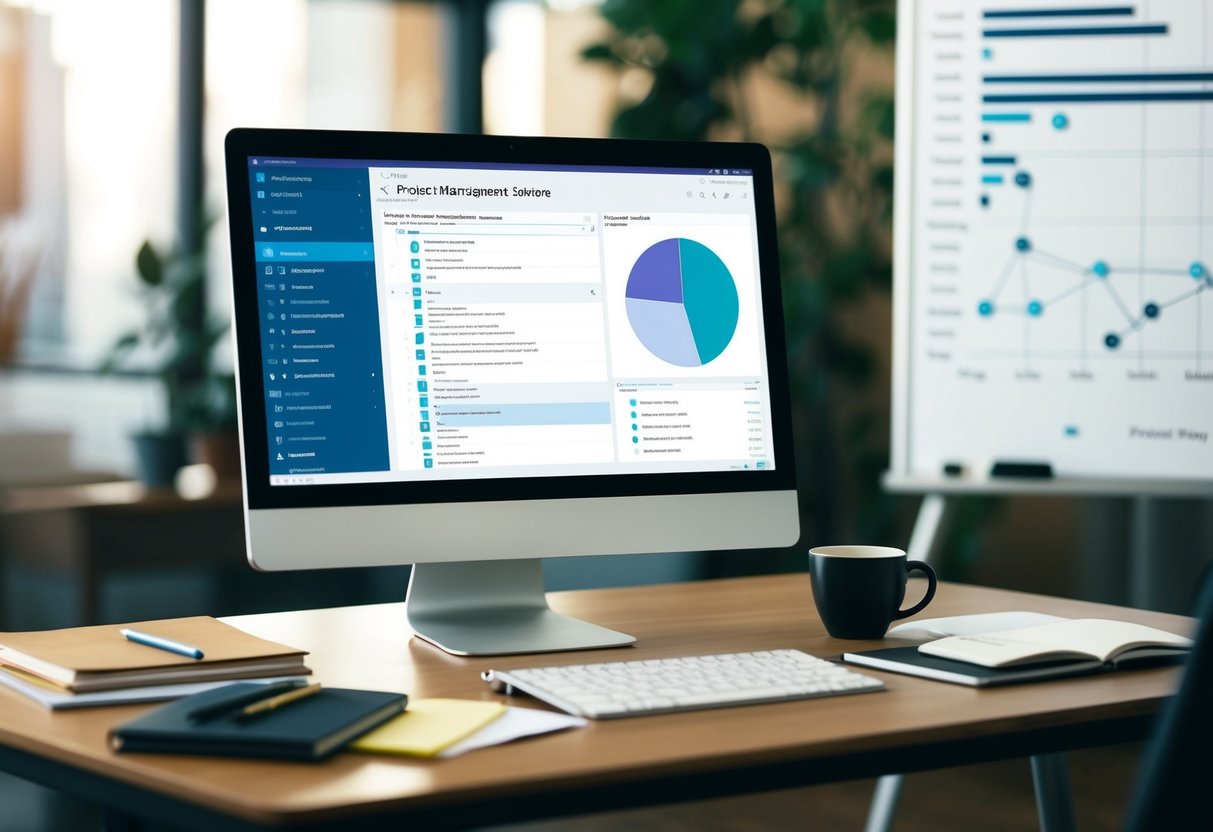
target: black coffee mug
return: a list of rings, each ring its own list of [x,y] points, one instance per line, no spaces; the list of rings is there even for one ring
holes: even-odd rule
[[[833,637],[843,639],[873,639],[883,637],[892,621],[913,615],[924,609],[933,598],[937,587],[937,575],[928,564],[918,561],[909,561],[904,550],[889,547],[852,545],[817,547],[809,551],[809,568],[815,603],[827,631]],[[923,572],[929,581],[926,593],[918,603],[906,610],[901,609],[909,573],[915,571]]]

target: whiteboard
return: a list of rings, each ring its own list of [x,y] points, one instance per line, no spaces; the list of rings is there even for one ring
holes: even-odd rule
[[[927,490],[989,489],[989,471],[997,461],[1049,463],[1057,480],[1087,482],[1098,492],[1210,493],[1213,482],[1213,10],[1204,0],[1158,0],[1130,5],[1086,4],[1029,0],[901,0],[899,6],[894,281],[894,337],[891,487]],[[945,477],[946,465],[964,473]]]

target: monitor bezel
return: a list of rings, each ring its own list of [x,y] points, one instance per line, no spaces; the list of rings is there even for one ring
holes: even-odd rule
[[[238,128],[228,133],[225,143],[229,221],[232,257],[233,347],[235,351],[245,498],[248,509],[303,508],[616,497],[795,490],[796,485],[789,385],[770,155],[761,144],[400,133],[362,131]],[[265,429],[265,385],[260,327],[248,160],[259,157],[418,162],[465,162],[671,168],[738,168],[752,170],[768,377],[774,466],[765,470],[452,479],[272,486],[270,482],[268,435]]]

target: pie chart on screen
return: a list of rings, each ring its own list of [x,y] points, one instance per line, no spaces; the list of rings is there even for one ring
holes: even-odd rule
[[[737,289],[733,277],[720,257],[708,247],[696,241],[680,237],[658,241],[643,252],[632,267],[626,287],[626,308],[630,325],[638,338],[648,351],[665,362],[682,367],[703,366],[714,360],[727,348],[736,330],[739,309]]]

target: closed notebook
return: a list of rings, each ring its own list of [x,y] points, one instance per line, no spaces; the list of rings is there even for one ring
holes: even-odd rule
[[[305,651],[260,638],[207,616],[41,631],[0,633],[0,665],[7,665],[48,680],[72,691],[92,691],[157,684],[168,684],[310,673],[303,663]],[[120,632],[126,627],[201,648],[205,657],[199,660],[129,641]]]
[[[354,739],[403,711],[408,697],[399,693],[333,688],[324,688],[318,693],[247,720],[238,719],[240,706],[204,719],[191,716],[200,710],[243,698],[255,686],[250,683],[238,683],[179,700],[112,729],[109,735],[110,746],[116,751],[276,758],[292,760],[319,760],[342,748]]]

